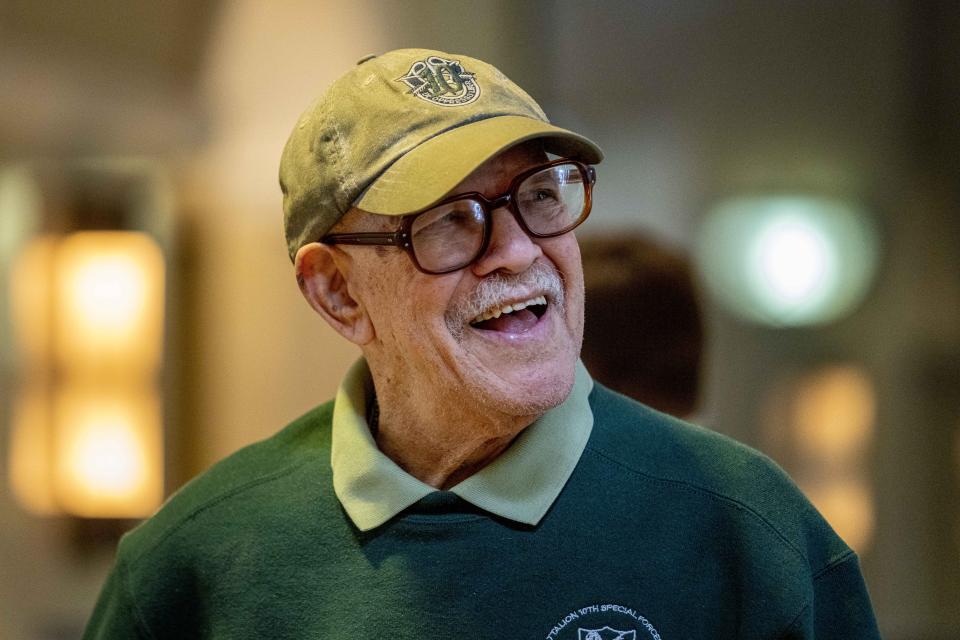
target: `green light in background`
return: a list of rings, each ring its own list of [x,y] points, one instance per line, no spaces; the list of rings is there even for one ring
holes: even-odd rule
[[[793,326],[828,323],[847,314],[863,300],[876,269],[878,258],[878,236],[869,218],[862,210],[844,202],[825,198],[801,196],[739,197],[722,202],[709,212],[702,226],[697,248],[698,263],[707,288],[729,310],[751,321],[780,326]]]

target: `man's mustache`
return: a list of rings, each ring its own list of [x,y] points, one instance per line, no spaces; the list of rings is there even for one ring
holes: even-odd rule
[[[538,260],[529,269],[519,274],[510,274],[494,273],[484,278],[465,300],[453,306],[445,315],[445,321],[452,334],[459,340],[469,322],[485,311],[501,306],[508,301],[515,301],[519,295],[546,295],[549,305],[555,305],[562,313],[565,303],[563,281],[558,271],[550,265]]]

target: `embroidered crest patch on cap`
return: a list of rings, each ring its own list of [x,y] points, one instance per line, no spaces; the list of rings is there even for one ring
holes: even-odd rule
[[[447,59],[439,56],[430,56],[412,64],[407,74],[396,80],[406,83],[411,89],[411,93],[421,99],[442,106],[459,106],[474,102],[480,95],[480,87],[474,78],[474,73],[465,70],[459,61]]]

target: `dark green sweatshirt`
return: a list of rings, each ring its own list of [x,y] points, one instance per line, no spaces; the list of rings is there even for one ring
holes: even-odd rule
[[[652,639],[805,638],[854,640],[879,637],[856,557],[828,526],[780,469],[760,454],[715,433],[676,421],[596,385],[590,396],[595,425],[579,463],[554,504],[537,526],[525,525],[485,513],[451,493],[437,490],[373,531],[359,532],[344,512],[332,489],[329,446],[332,402],[318,407],[273,437],[236,453],[179,491],[159,513],[122,539],[114,568],[86,631],[85,638],[312,638],[626,640]]]

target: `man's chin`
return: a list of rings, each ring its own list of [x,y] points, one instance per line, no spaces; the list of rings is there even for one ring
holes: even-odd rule
[[[473,388],[469,392],[487,409],[511,416],[538,416],[562,403],[568,396],[573,386],[579,345],[564,322],[564,316],[555,309],[549,309],[530,330],[520,333],[487,330],[471,326],[466,327],[459,341],[455,341],[454,351],[460,353],[460,377],[464,384]]]
[[[478,396],[483,398],[483,403],[500,413],[515,417],[531,416],[538,417],[566,401],[573,387],[575,374],[575,361],[568,365],[507,367],[492,371],[491,379],[482,389],[478,389]]]

